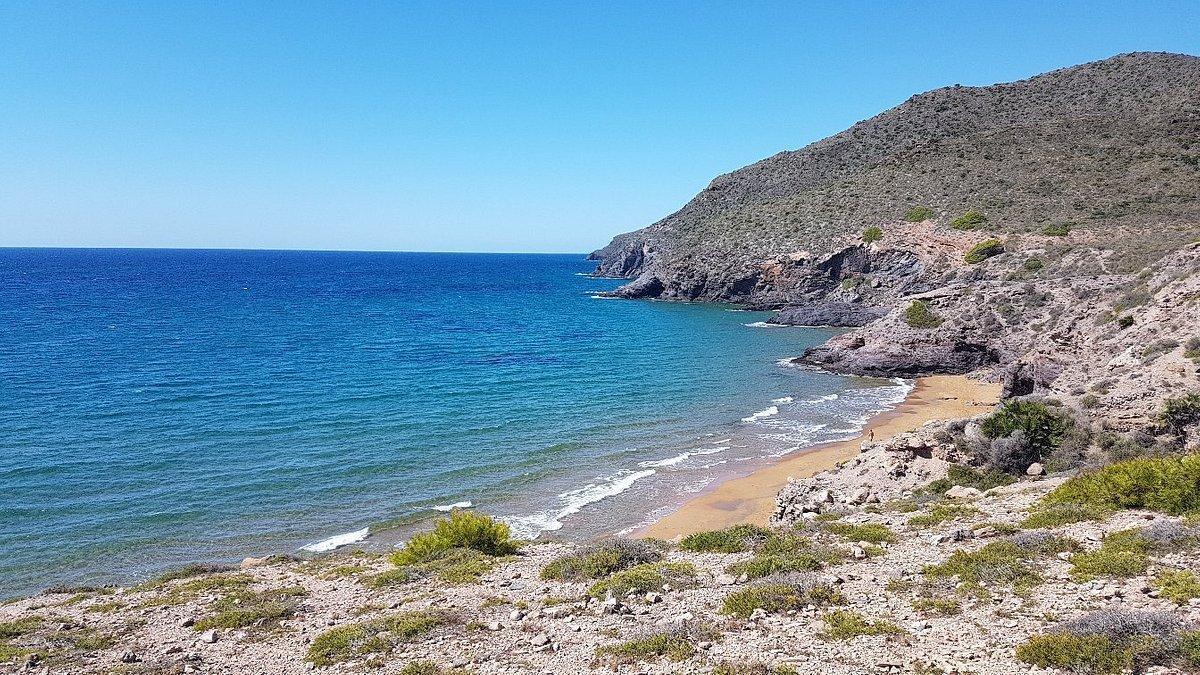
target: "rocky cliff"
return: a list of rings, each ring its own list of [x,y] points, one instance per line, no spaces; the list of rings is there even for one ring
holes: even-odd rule
[[[830,369],[863,374],[910,375],[994,369],[1008,374],[1010,393],[1042,393],[1088,399],[1090,410],[1106,414],[1117,404],[1128,421],[1144,418],[1163,396],[1195,385],[1200,336],[1200,252],[1200,58],[1177,54],[1135,53],[1051,72],[1018,82],[982,87],[950,87],[927,92],[829,138],[719,177],[681,209],[647,228],[622,235],[594,254],[598,274],[631,279],[617,293],[623,297],[735,302],[778,311],[777,323],[862,327],[806,354],[804,361]]]

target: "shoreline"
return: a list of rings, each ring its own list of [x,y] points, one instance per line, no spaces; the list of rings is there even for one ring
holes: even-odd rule
[[[697,532],[719,529],[738,524],[767,525],[775,506],[776,495],[790,478],[807,478],[858,455],[861,443],[873,432],[875,438],[880,440],[915,429],[931,420],[970,417],[999,402],[1000,384],[973,380],[964,375],[944,375],[919,378],[906,398],[894,408],[873,416],[858,436],[848,440],[819,444],[784,457],[747,475],[716,481],[667,515],[632,532],[632,537],[673,539]]]

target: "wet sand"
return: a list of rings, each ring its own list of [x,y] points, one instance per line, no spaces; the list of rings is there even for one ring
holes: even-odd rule
[[[774,507],[776,494],[787,482],[789,477],[804,478],[832,467],[859,454],[861,444],[873,431],[876,441],[913,430],[930,420],[963,418],[976,415],[997,403],[1000,390],[999,383],[983,383],[960,376],[933,376],[919,379],[907,398],[896,408],[872,418],[861,435],[851,440],[819,445],[785,457],[775,464],[762,468],[747,476],[717,482],[703,493],[685,503],[676,511],[637,532],[636,536],[669,539],[696,532],[717,529],[740,523],[767,524]]]

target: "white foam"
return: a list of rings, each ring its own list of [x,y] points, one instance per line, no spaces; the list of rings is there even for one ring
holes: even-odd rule
[[[639,466],[647,468],[656,467],[663,467],[676,465],[684,461],[693,456],[698,456],[715,454],[730,449],[726,446],[707,449],[690,450],[669,458],[653,461],[647,461],[639,462]]]
[[[431,507],[434,510],[444,512],[448,512],[457,509],[466,509],[471,508],[475,505],[470,501],[461,501],[447,505],[442,505]]]
[[[742,418],[742,422],[750,423],[776,415],[779,413],[779,408],[775,404],[765,409],[754,413],[748,417]]]
[[[839,394],[833,393],[834,394],[829,394],[810,399],[807,399],[803,402],[808,403],[818,403],[827,402],[839,399]]]
[[[506,521],[518,537],[535,538],[540,532],[560,530],[563,526],[562,519],[579,512],[586,506],[625,492],[636,482],[657,472],[653,469],[645,469],[641,471],[617,473],[581,488],[561,493],[558,497],[562,506],[557,512],[546,512],[524,516],[508,518]]]
[[[786,396],[774,399],[771,401],[776,404],[788,404],[794,402],[794,398],[790,396]]]
[[[347,533],[334,536],[327,539],[304,546],[301,550],[313,552],[323,552],[333,550],[337,548],[364,540],[369,535],[369,528],[362,529]]]
[[[747,327],[758,328],[779,328],[788,327],[780,324],[769,323],[764,321],[759,321],[755,322],[742,324]]]
[[[590,295],[589,297],[592,299],[621,299],[616,296],[606,295]]]

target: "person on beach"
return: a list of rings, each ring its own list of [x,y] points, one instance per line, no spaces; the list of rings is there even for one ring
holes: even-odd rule
[[[873,444],[874,440],[875,434],[873,429],[869,429],[868,440],[868,442],[872,442]]]

